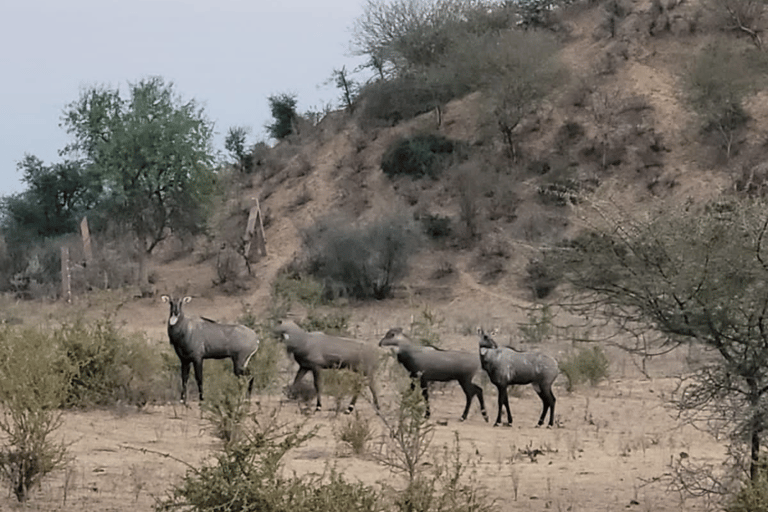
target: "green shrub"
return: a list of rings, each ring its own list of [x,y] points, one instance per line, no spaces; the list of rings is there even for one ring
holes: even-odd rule
[[[321,331],[325,333],[339,335],[346,335],[349,327],[349,320],[350,316],[347,312],[337,311],[322,315],[312,310],[308,312],[307,317],[304,321],[300,322],[300,326],[305,330],[309,332],[316,331]]]
[[[426,403],[418,386],[412,388],[408,386],[401,391],[397,408],[394,418],[388,419],[385,415],[380,415],[388,434],[383,437],[385,441],[381,453],[377,456],[379,461],[396,473],[406,474],[410,486],[419,478],[420,467],[425,458],[434,435],[434,427],[425,416],[426,410]]]
[[[451,217],[427,213],[419,218],[422,225],[424,233],[431,239],[442,239],[450,237],[452,234]]]
[[[399,122],[411,119],[422,113],[429,112],[452,98],[452,94],[443,86],[412,78],[395,78],[391,80],[383,80],[371,83],[362,89],[359,96],[361,107],[359,115],[363,125],[393,125]]]
[[[766,471],[765,460],[762,460],[763,464],[758,472],[756,480],[747,480],[733,498],[731,503],[724,508],[728,512],[751,512],[768,510],[768,471]]]
[[[166,379],[164,378],[162,358],[144,339],[135,335],[126,336],[118,330],[109,318],[90,323],[80,320],[64,324],[53,332],[54,346],[60,347],[72,370],[71,382],[64,405],[70,407],[83,407],[114,404],[118,401],[141,406],[150,401],[163,401],[167,398]]]
[[[607,357],[601,347],[596,345],[589,348],[584,348],[559,363],[560,370],[567,378],[566,389],[571,392],[576,386],[584,382],[589,382],[593,387],[608,377],[609,362]]]
[[[295,94],[284,93],[279,95],[275,95],[268,97],[270,109],[274,122],[270,124],[266,127],[270,136],[278,140],[283,139],[294,132],[294,128],[297,117],[296,107],[297,99]]]
[[[18,501],[25,501],[30,490],[48,473],[63,466],[65,462],[66,444],[51,440],[51,436],[61,424],[61,414],[58,408],[65,400],[70,385],[71,369],[68,362],[57,348],[50,335],[41,330],[31,329],[20,331],[4,328],[0,332],[0,402],[2,409],[0,420],[0,430],[3,434],[3,441],[0,447],[0,476],[8,482]]]
[[[550,295],[557,286],[561,278],[557,270],[552,266],[548,266],[543,259],[532,258],[527,264],[525,270],[526,274],[523,282],[529,287],[533,295],[537,299],[543,299]]]
[[[316,307],[322,300],[323,286],[321,282],[308,274],[293,270],[287,270],[284,272],[280,272],[273,283],[271,296],[272,304],[272,312],[271,316],[274,321],[283,318],[291,308],[294,302],[310,307]]]
[[[248,415],[250,403],[246,393],[247,383],[245,379],[239,379],[230,373],[216,374],[216,380],[208,379],[206,400],[200,404],[204,418],[208,421],[212,434],[223,442],[225,447],[239,442],[242,434],[243,425]]]
[[[324,475],[312,475],[284,477],[281,470],[283,457],[291,450],[301,445],[315,435],[315,431],[303,432],[303,425],[280,423],[277,419],[277,410],[270,414],[259,416],[251,415],[242,430],[242,440],[225,447],[212,461],[199,468],[190,467],[180,484],[173,487],[168,497],[157,501],[154,510],[163,511],[177,510],[202,511],[219,510],[273,512],[311,512],[332,511],[345,512],[382,510],[379,497],[375,490],[360,483],[347,483],[333,467]]]
[[[382,170],[389,178],[402,174],[411,176],[416,178],[427,177],[437,178],[450,157],[461,157],[461,145],[440,135],[434,134],[425,134],[401,139],[392,144],[383,155],[381,164]]]
[[[527,314],[528,322],[518,324],[518,327],[526,342],[531,343],[542,343],[548,339],[553,329],[553,314],[549,306],[545,304],[528,311]]]
[[[306,267],[308,272],[323,283],[325,298],[349,297],[359,299],[383,299],[390,296],[395,285],[406,275],[409,260],[418,247],[419,237],[411,224],[400,217],[393,216],[360,226],[355,226],[342,219],[321,220],[304,233],[304,248],[306,255]]]

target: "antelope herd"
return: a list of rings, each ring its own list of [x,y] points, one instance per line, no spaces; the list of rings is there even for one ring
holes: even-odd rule
[[[400,327],[389,330],[377,345],[392,351],[411,377],[411,390],[419,383],[426,405],[426,417],[430,416],[428,387],[430,382],[459,382],[466,399],[461,421],[467,419],[473,397],[477,397],[483,418],[488,421],[482,387],[473,381],[484,370],[498,391],[498,411],[494,427],[502,424],[502,409],[506,408],[508,426],[512,423],[507,390],[508,386],[531,384],[543,402],[543,409],[537,426],[542,426],[549,411],[549,427],[553,426],[555,401],[552,384],[559,374],[557,361],[539,352],[522,352],[508,346],[499,346],[485,331],[479,330],[478,352],[446,350],[413,342]],[[218,323],[203,317],[183,314],[182,305],[190,302],[191,297],[175,298],[163,294],[162,301],[171,304],[167,328],[170,341],[181,363],[181,401],[186,402],[190,366],[194,367],[200,400],[203,400],[203,359],[232,359],[235,376],[249,376],[248,392],[250,396],[253,379],[247,367],[259,347],[259,339],[255,332],[242,325]],[[348,369],[358,373],[365,379],[372,396],[373,405],[378,412],[379,405],[375,379],[382,351],[374,346],[353,339],[330,335],[318,331],[308,332],[289,319],[276,324],[274,331],[299,367],[292,385],[297,385],[307,373],[312,372],[316,397],[316,410],[321,410],[322,369]],[[357,397],[355,393],[346,411],[353,412]]]

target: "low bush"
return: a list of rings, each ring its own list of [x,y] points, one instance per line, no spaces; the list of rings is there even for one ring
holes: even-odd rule
[[[18,501],[26,501],[31,490],[47,474],[63,466],[66,461],[66,445],[51,438],[61,424],[60,406],[65,400],[71,383],[72,369],[62,352],[57,350],[49,334],[37,329],[17,331],[4,327],[0,332],[0,402],[2,409],[0,424],[3,440],[0,446],[0,475],[10,486]]]
[[[732,502],[725,507],[726,512],[751,512],[755,511],[768,510],[768,472],[765,466],[765,460],[760,461],[764,464],[757,473],[757,478],[753,480],[747,480],[736,494],[732,498]]]
[[[165,401],[168,397],[166,384],[168,380],[164,374],[162,356],[139,336],[122,334],[110,319],[88,323],[82,320],[64,324],[53,332],[51,349],[60,349],[71,370],[71,379],[64,405],[68,407],[82,407],[110,405],[120,402],[140,406],[152,401]]]
[[[373,439],[375,433],[369,419],[360,415],[356,410],[354,416],[348,416],[337,429],[335,432],[337,440],[350,449],[354,455],[361,455],[365,454],[368,445]]]
[[[453,232],[452,227],[452,221],[450,217],[427,213],[423,215],[419,218],[424,232],[431,239],[439,240],[447,238],[451,236]]]
[[[400,175],[406,175],[416,178],[428,177],[437,178],[451,157],[461,158],[462,154],[462,148],[460,144],[437,134],[424,134],[400,139],[392,144],[383,155],[381,166],[384,173],[391,178]]]
[[[589,348],[584,348],[573,354],[559,363],[560,371],[567,377],[566,389],[571,392],[576,386],[582,383],[587,382],[594,386],[609,376],[609,361],[602,348],[596,345]]]
[[[453,98],[454,94],[447,83],[436,83],[432,80],[409,78],[395,78],[390,80],[376,81],[366,86],[361,90],[358,101],[361,105],[359,116],[362,125],[366,126],[387,125],[393,125],[399,122],[413,118],[418,115],[432,110]]]
[[[304,232],[305,267],[307,272],[323,283],[323,296],[327,299],[346,297],[358,299],[383,299],[389,297],[397,284],[407,273],[409,258],[418,250],[419,236],[412,224],[401,217],[393,216],[360,226],[355,226],[343,219],[327,219],[319,222]]]
[[[378,493],[372,488],[359,483],[348,483],[333,467],[324,475],[282,476],[282,459],[291,450],[300,446],[315,435],[315,430],[306,432],[301,424],[279,423],[276,411],[262,416],[252,415],[244,422],[241,441],[229,445],[201,468],[190,467],[182,481],[172,489],[166,498],[158,500],[155,506],[156,511],[184,510],[195,511],[226,510],[272,512],[308,512],[331,511],[345,512],[366,511],[375,512],[383,509]]]
[[[525,268],[524,284],[529,288],[536,299],[543,299],[549,296],[555,290],[561,279],[559,272],[553,265],[548,265],[545,259],[533,258],[528,263]]]

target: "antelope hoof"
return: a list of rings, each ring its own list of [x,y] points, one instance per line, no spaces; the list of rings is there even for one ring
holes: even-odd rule
[[[354,406],[349,406],[345,412],[345,414],[351,414],[354,410]]]

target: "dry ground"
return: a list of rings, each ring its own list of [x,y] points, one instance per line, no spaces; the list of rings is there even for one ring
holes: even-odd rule
[[[499,510],[642,511],[704,510],[702,504],[670,492],[661,483],[647,483],[665,473],[671,460],[684,452],[697,461],[717,463],[723,459],[724,447],[702,433],[679,425],[666,404],[675,383],[673,376],[684,370],[691,353],[678,353],[648,364],[651,379],[645,378],[632,360],[622,353],[610,351],[611,378],[596,387],[582,387],[569,394],[565,389],[563,375],[556,381],[557,423],[554,429],[534,428],[542,405],[529,386],[523,389],[518,397],[511,397],[515,426],[494,428],[483,421],[475,403],[467,422],[458,422],[465,397],[455,382],[432,392],[432,410],[436,433],[431,446],[435,450],[450,444],[458,431],[462,454],[475,460],[477,476],[499,502]],[[148,510],[184,475],[188,464],[198,466],[218,448],[218,441],[210,434],[196,401],[189,408],[174,404],[151,406],[139,411],[127,408],[64,413],[65,424],[59,433],[69,443],[72,460],[67,469],[49,476],[35,493],[25,508],[35,510],[117,511]],[[349,478],[376,485],[385,482],[396,486],[403,484],[373,457],[382,442],[383,426],[367,400],[360,400],[359,412],[370,418],[378,435],[363,457],[351,456],[337,440],[334,433],[346,418],[333,412],[333,398],[325,397],[326,410],[309,416],[309,426],[320,426],[318,435],[290,454],[284,471],[322,472],[328,463],[335,465]],[[433,307],[435,313],[455,320],[442,322],[440,329],[445,345],[452,348],[476,349],[477,338],[465,332],[469,324],[483,318],[507,331],[523,312],[502,319],[502,310],[513,311],[512,299],[499,294],[489,300],[488,291],[478,287],[460,299]],[[391,325],[403,325],[424,306],[422,301],[404,303],[353,308],[354,326],[361,339],[374,343]],[[146,332],[150,343],[168,344],[163,331],[167,312],[156,300],[127,300],[117,313],[118,321]],[[277,407],[283,420],[300,422],[306,419],[295,402],[284,402],[282,396],[275,394],[252,397],[253,408],[263,414]],[[221,318],[236,318],[243,300],[215,300]],[[394,386],[387,382],[391,372],[383,372],[378,381],[385,405],[394,405]],[[496,391],[486,383],[486,400],[492,421],[496,411]],[[0,510],[23,509],[8,492],[0,498]],[[567,344],[547,343],[539,348],[559,357],[569,348]],[[296,365],[285,358],[281,382],[290,382]],[[195,312],[210,314],[210,303],[201,298]],[[525,453],[542,452],[533,458]]]

